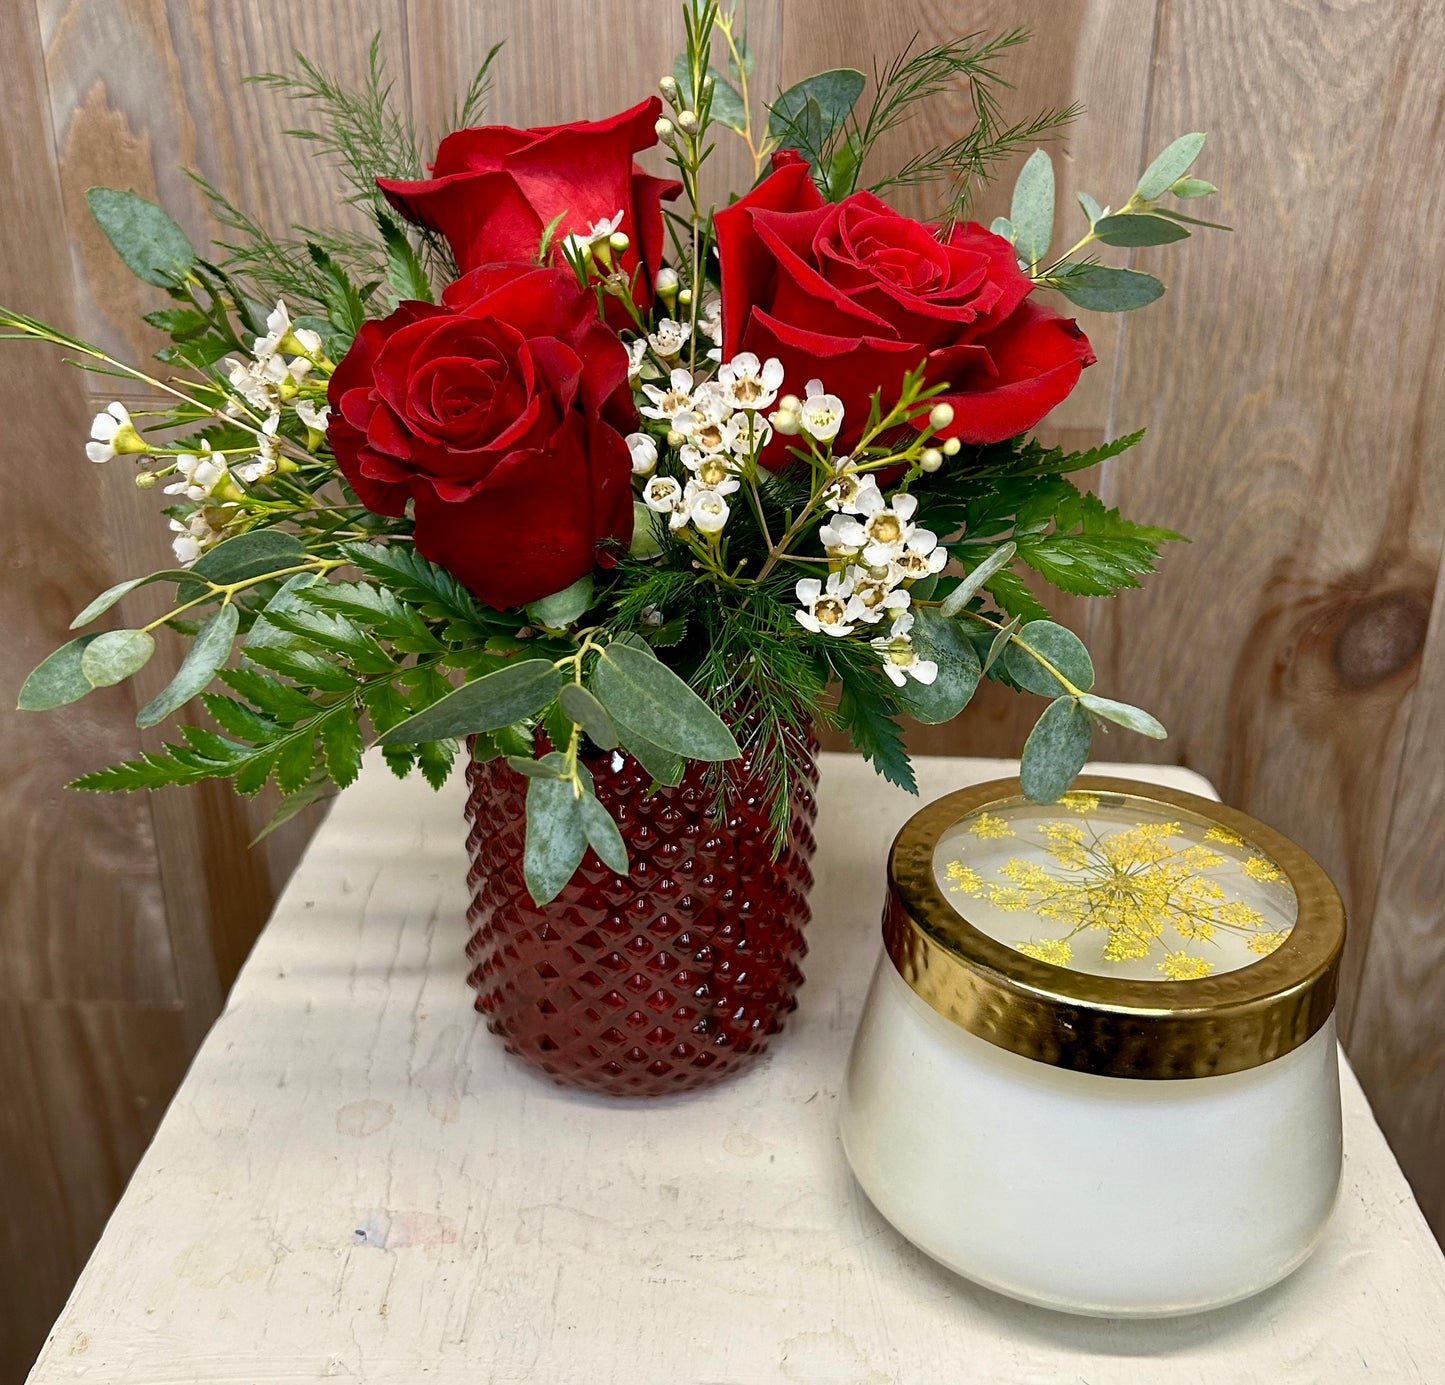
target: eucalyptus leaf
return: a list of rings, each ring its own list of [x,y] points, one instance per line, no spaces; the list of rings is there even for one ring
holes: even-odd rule
[[[593,691],[617,725],[629,728],[661,749],[693,759],[716,761],[736,759],[741,752],[729,728],[695,692],[648,650],[616,640],[602,650],[593,678]]]
[[[551,629],[563,629],[585,613],[592,601],[594,585],[591,573],[586,575],[559,591],[530,604],[525,608],[528,616],[535,624]]]
[[[850,68],[840,68],[822,72],[804,79],[780,94],[769,106],[768,134],[780,147],[796,149],[814,160],[821,155],[823,146],[844,123],[865,88],[865,78],[863,72]]]
[[[545,905],[557,896],[571,878],[583,858],[588,844],[578,800],[571,780],[536,777],[529,780],[526,802],[526,836],[524,850],[524,876],[528,890],[537,906]],[[553,751],[543,762],[564,762],[564,757]]]
[[[1170,186],[1169,192],[1175,196],[1184,199],[1190,199],[1199,198],[1210,195],[1218,191],[1217,187],[1205,180],[1192,177],[1185,177],[1177,180]]]
[[[1009,217],[999,216],[994,219],[990,226],[991,233],[999,236],[1013,243],[1015,235],[1015,228]]]
[[[1079,700],[1085,708],[1096,715],[1152,739],[1167,739],[1167,729],[1148,712],[1129,704],[1085,693]]]
[[[1111,246],[1133,247],[1165,244],[1189,237],[1189,231],[1176,221],[1163,216],[1144,213],[1113,214],[1102,219],[1093,226],[1094,233],[1099,240]]]
[[[146,728],[157,724],[205,689],[228,659],[239,624],[239,609],[228,603],[218,608],[199,630],[172,682],[137,713],[137,727]]]
[[[469,682],[383,733],[378,740],[381,745],[400,745],[460,737],[473,732],[493,731],[539,712],[555,699],[563,681],[560,672],[547,659],[526,659]]]
[[[1181,136],[1164,149],[1150,164],[1136,186],[1136,195],[1147,201],[1151,201],[1161,196],[1188,171],[1202,150],[1206,137],[1205,133],[1195,132]]]
[[[713,78],[714,85],[712,99],[711,114],[713,119],[741,133],[747,126],[747,114],[740,94],[722,73],[710,66],[706,73]],[[690,65],[686,53],[681,53],[674,59],[673,74],[684,104],[692,99],[692,79]]]
[[[508,755],[506,764],[516,772],[528,778],[566,779],[567,777],[562,767],[549,761],[553,758],[549,755],[540,760],[524,756]]]
[[[1009,541],[995,549],[986,559],[970,572],[943,601],[939,609],[941,615],[952,618],[958,614],[994,574],[1011,563],[1017,551],[1015,543]]]
[[[172,288],[182,283],[197,260],[196,251],[180,227],[162,208],[132,192],[101,187],[93,187],[87,191],[86,199],[95,220],[129,270],[144,282],[162,288]]]
[[[190,568],[190,575],[221,585],[255,579],[299,565],[306,558],[306,549],[296,536],[274,528],[264,528],[250,531],[227,540],[207,552]],[[203,594],[204,590],[200,583],[192,581],[178,587],[177,600],[181,604]]]
[[[1139,271],[1096,264],[1072,265],[1067,273],[1060,276],[1058,287],[1067,298],[1078,306],[1095,311],[1118,312],[1136,309],[1156,300],[1164,293],[1164,286],[1158,279]]]
[[[1021,687],[1031,692],[1052,697],[1070,692],[1030,651],[1034,651],[1055,668],[1081,692],[1087,692],[1093,685],[1095,674],[1090,656],[1082,641],[1072,631],[1051,621],[1037,619],[1023,626],[1004,653],[1004,666],[1011,678]]]
[[[634,517],[632,538],[629,547],[629,557],[640,560],[646,560],[657,556],[663,552],[663,544],[659,536],[655,513],[641,501],[634,501],[633,507]]]
[[[581,727],[597,747],[605,750],[618,746],[618,735],[612,720],[596,697],[586,689],[574,683],[564,684],[559,696],[560,708],[570,720]]]
[[[1104,211],[1098,202],[1089,193],[1081,192],[1077,194],[1078,202],[1091,226],[1103,217]]]
[[[75,702],[93,690],[94,686],[84,674],[82,664],[84,650],[100,636],[93,634],[73,639],[53,652],[34,669],[26,679],[18,695],[17,709],[29,711],[49,710]]]
[[[1092,725],[1088,715],[1077,699],[1065,695],[1050,703],[1031,732],[1024,746],[1020,769],[1021,786],[1027,797],[1037,802],[1054,802],[1065,793],[1087,760],[1092,740]]]
[[[585,793],[578,804],[581,819],[587,841],[605,865],[619,875],[625,876],[629,873],[630,865],[626,847],[616,822],[595,796]]]
[[[1052,239],[1055,197],[1055,183],[1052,162],[1047,152],[1037,148],[1023,166],[1014,188],[1010,217],[1015,230],[1014,245],[1021,259],[1032,266],[1045,258]]]
[[[617,729],[622,748],[635,759],[656,783],[668,786],[675,786],[681,782],[686,766],[686,758],[664,750],[624,725],[618,724]]]
[[[70,628],[74,630],[82,627],[110,609],[126,595],[142,586],[159,581],[185,582],[190,574],[182,570],[164,570],[141,577],[126,580],[107,589],[86,606],[71,623]]]
[[[929,609],[917,610],[911,636],[919,656],[937,663],[937,674],[932,684],[924,684],[910,677],[894,695],[900,708],[915,719],[926,724],[939,724],[951,720],[963,710],[973,695],[981,674],[977,652],[957,622]]]
[[[155,651],[155,640],[147,631],[136,629],[125,629],[106,632],[97,636],[81,653],[81,672],[95,688],[112,686],[131,676],[145,666]]]
[[[995,634],[982,665],[982,671],[986,674],[993,666],[1009,646],[1012,637],[1021,627],[1021,619],[1015,616]]]

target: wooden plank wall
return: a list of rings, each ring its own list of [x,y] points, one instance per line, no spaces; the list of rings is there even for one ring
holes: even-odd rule
[[[1049,0],[751,0],[758,89],[955,32],[1027,24],[1037,33],[1008,104],[1019,113],[1080,98],[1091,109],[1059,160],[1062,207],[1080,187],[1117,203],[1151,153],[1185,129],[1213,132],[1203,172],[1227,190],[1220,207],[1239,231],[1140,255],[1171,284],[1164,302],[1133,318],[1087,320],[1101,360],[1053,423],[1057,435],[1076,444],[1148,424],[1150,441],[1095,480],[1113,504],[1194,536],[1145,592],[1060,609],[1090,637],[1105,689],[1155,709],[1175,733],[1165,745],[1113,739],[1110,756],[1171,758],[1210,775],[1228,799],[1274,822],[1318,855],[1345,892],[1353,924],[1343,1013],[1352,1054],[1428,1214],[1445,1231],[1445,812],[1445,618],[1438,600],[1445,499],[1445,393],[1441,350],[1441,184],[1422,163],[1445,117],[1434,56],[1445,34],[1439,0],[1093,0],[1065,6]],[[272,93],[238,85],[246,73],[282,66],[295,46],[354,80],[375,30],[418,124],[437,133],[470,69],[503,37],[492,117],[520,124],[607,113],[646,95],[681,41],[673,0],[228,0],[15,0],[0,7],[0,42],[12,60],[0,101],[0,299],[135,354],[153,346],[136,318],[150,304],[87,221],[82,193],[97,181],[161,196],[197,238],[210,233],[205,207],[180,170],[194,165],[273,223],[328,219],[331,181],[305,146],[278,137],[294,117]],[[133,706],[145,683],[45,719],[5,717],[0,812],[6,840],[0,961],[0,1382],[20,1379],[305,837],[305,823],[264,853],[243,853],[255,821],[221,791],[85,802],[58,790],[64,777],[134,750]],[[80,450],[90,412],[107,398],[40,351],[7,347],[0,372],[6,494],[3,682],[12,691],[89,595],[165,552],[151,497],[137,494],[120,468],[89,468]],[[918,749],[1016,754],[1033,708],[985,695],[961,727],[918,732]],[[743,177],[744,151],[724,144],[713,177],[719,191]],[[956,101],[931,117],[943,136],[966,112]]]

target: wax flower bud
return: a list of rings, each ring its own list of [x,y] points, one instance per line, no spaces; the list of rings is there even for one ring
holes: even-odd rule
[[[923,450],[919,458],[919,466],[924,472],[931,473],[937,472],[942,466],[944,458],[944,453],[940,449],[931,447]]]
[[[962,444],[958,438],[954,437],[946,440],[943,444],[941,449],[945,456],[951,457],[956,455],[960,452]]]
[[[621,231],[615,231],[608,237],[608,243],[611,248],[616,251],[621,252],[626,250],[630,244],[630,239],[627,234]]]
[[[664,75],[659,82],[659,89],[663,97],[670,103],[676,103],[678,95],[678,87],[675,78],[670,75]]]
[[[654,285],[656,293],[666,302],[670,303],[678,294],[680,282],[679,277],[675,269],[664,265],[657,272]]]
[[[695,134],[699,127],[699,120],[696,112],[690,109],[685,109],[678,114],[677,125],[683,132],[689,135]]]
[[[952,405],[946,402],[940,402],[933,407],[929,415],[929,424],[935,430],[946,428],[953,423],[955,416],[955,411]]]
[[[141,489],[148,489],[154,487],[157,482],[157,474],[150,472],[143,471],[136,474],[135,479],[135,485]]]
[[[675,128],[671,120],[664,117],[657,120],[654,127],[657,138],[665,144],[670,144],[675,134]]]

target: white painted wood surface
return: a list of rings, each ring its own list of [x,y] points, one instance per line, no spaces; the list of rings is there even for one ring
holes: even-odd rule
[[[1445,1266],[1353,1077],[1345,1071],[1345,1192],[1321,1250],[1289,1281],[1242,1306],[1156,1325],[1075,1319],[1011,1303],[949,1275],[899,1239],[853,1186],[834,1132],[840,1075],[877,946],[885,848],[916,802],[876,781],[859,761],[830,755],[824,763],[816,912],[801,1010],[766,1060],[720,1089],[652,1104],[580,1097],[548,1085],[507,1055],[471,1011],[463,960],[464,863],[460,781],[435,798],[422,784],[399,785],[373,763],[317,835],[86,1268],[30,1379],[38,1385],[347,1380],[439,1385],[956,1385],[1195,1385],[1445,1381]],[[933,759],[918,764],[925,798],[1011,770],[1004,762]],[[1133,774],[1209,793],[1187,770],[1136,766]]]

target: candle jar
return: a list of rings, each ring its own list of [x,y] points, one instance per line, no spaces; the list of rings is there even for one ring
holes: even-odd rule
[[[1340,1101],[1333,1010],[1345,915],[1326,875],[1300,848],[1249,816],[1198,796],[1113,778],[1085,777],[1057,804],[1032,804],[1012,779],[965,789],[922,809],[902,829],[891,852],[882,955],[851,1052],[842,1105],[842,1142],[859,1184],[886,1219],[935,1260],[998,1292],[1058,1310],[1105,1316],[1168,1316],[1220,1306],[1262,1290],[1298,1267],[1318,1241],[1337,1194],[1341,1165]]]

